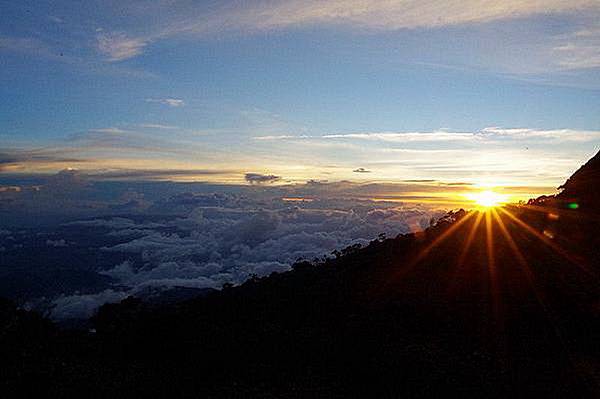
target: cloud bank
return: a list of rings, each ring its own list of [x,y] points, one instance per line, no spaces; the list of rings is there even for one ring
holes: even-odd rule
[[[327,185],[315,183],[314,187],[305,189],[321,194],[319,198],[301,202],[261,195],[249,197],[245,194],[206,193],[183,193],[155,203],[152,207],[134,218],[122,217],[107,217],[71,222],[63,227],[98,237],[98,242],[111,242],[100,246],[98,250],[125,260],[97,271],[100,275],[110,277],[113,287],[96,293],[63,295],[53,301],[52,318],[88,317],[102,303],[120,300],[129,295],[144,295],[147,291],[165,290],[181,287],[201,289],[219,289],[226,283],[239,284],[254,276],[265,276],[275,272],[285,272],[299,259],[313,260],[354,244],[365,245],[382,233],[391,236],[428,227],[431,218],[440,216],[444,212],[425,206],[337,198],[333,190],[324,196],[328,189]],[[45,242],[50,246],[59,246],[63,250],[69,250],[64,239],[56,238]],[[176,212],[171,216],[164,216],[157,220],[143,215],[163,214],[167,211]],[[288,192],[290,196],[301,193]]]

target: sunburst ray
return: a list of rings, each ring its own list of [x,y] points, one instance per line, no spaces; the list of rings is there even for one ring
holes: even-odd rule
[[[432,250],[443,242],[453,234],[470,219],[474,216],[474,212],[469,212],[459,220],[454,222],[449,228],[436,238],[422,250],[408,263],[401,268],[394,271],[386,281],[383,286],[378,288],[377,292],[372,294],[378,295],[387,290],[401,279],[408,274],[421,262],[427,257]]]
[[[564,335],[559,327],[556,316],[549,305],[548,305],[543,292],[537,285],[535,276],[525,257],[519,248],[516,242],[508,230],[500,215],[493,208],[492,212],[498,226],[522,270],[523,271],[529,285],[532,290],[538,304],[545,315],[557,338],[574,367],[577,366],[572,352]]]
[[[493,316],[498,328],[497,331],[502,331],[504,323],[498,276],[498,272],[496,268],[494,232],[491,214],[492,214],[492,209],[485,210],[486,230],[486,243],[487,265],[492,308]]]
[[[484,212],[478,211],[474,211],[478,214],[469,232],[467,239],[456,264],[456,268],[452,276],[449,280],[449,285],[447,290],[448,294],[452,294],[456,288],[458,281],[458,277],[463,270],[465,261],[474,240],[478,229],[484,216]]]
[[[500,211],[507,216],[521,227],[526,231],[534,236],[540,240],[561,256],[566,259],[573,264],[577,265],[583,271],[590,275],[594,275],[591,271],[585,264],[583,260],[576,257],[565,250],[552,241],[547,237],[520,219],[511,212],[504,208],[499,208]]]

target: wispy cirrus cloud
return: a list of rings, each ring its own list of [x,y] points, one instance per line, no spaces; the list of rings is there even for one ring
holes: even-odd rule
[[[430,142],[471,140],[476,138],[476,133],[470,133],[437,131],[435,132],[376,132],[358,133],[336,134],[331,134],[322,136],[323,139],[347,139],[370,140],[405,142]]]
[[[455,133],[443,131],[437,131],[435,132],[366,132],[350,133],[328,134],[318,136],[316,135],[278,135],[258,136],[254,137],[255,140],[264,141],[295,140],[322,140],[345,139],[368,140],[415,142],[441,141],[458,140],[468,140],[475,137],[476,133]]]
[[[185,101],[181,99],[173,98],[148,98],[144,101],[151,103],[157,103],[165,105],[172,107],[182,107],[186,105]]]
[[[99,28],[81,43],[80,32],[70,34],[68,24],[60,23],[69,37],[47,41],[59,44],[60,51],[72,53],[85,60],[74,61],[96,70],[140,56],[150,49],[154,43],[170,40],[213,40],[231,35],[249,35],[267,32],[319,27],[341,28],[345,31],[374,33],[396,31],[408,32],[417,30],[472,29],[466,36],[481,34],[481,25],[498,23],[499,29],[491,29],[496,38],[477,40],[483,48],[489,42],[493,50],[477,49],[479,56],[473,57],[472,41],[457,36],[455,47],[458,51],[446,58],[420,54],[404,58],[404,62],[454,68],[474,68],[519,76],[541,82],[552,79],[535,79],[527,74],[540,74],[599,67],[597,19],[600,15],[600,4],[595,0],[557,0],[535,1],[509,0],[502,1],[488,0],[396,0],[375,2],[364,0],[258,0],[251,2],[176,2],[127,2],[116,7],[110,2],[102,2],[97,13],[105,18],[95,21]],[[527,30],[529,18],[561,17],[561,29]],[[30,37],[9,45],[23,49],[33,45],[26,40],[38,40],[34,32]],[[503,32],[500,25],[507,20],[515,25]],[[80,50],[91,45],[96,57]],[[29,50],[29,54],[40,56],[43,51]],[[459,51],[467,45],[470,50],[467,54]],[[7,46],[0,37],[0,49]],[[97,54],[106,62],[98,63]],[[424,35],[422,40],[432,40]],[[513,62],[516,56],[520,62]],[[571,79],[562,77],[559,81]],[[109,21],[119,21],[113,25]],[[127,71],[140,74],[144,72]]]
[[[5,52],[24,54],[39,59],[68,65],[80,71],[110,75],[140,78],[155,78],[156,76],[149,72],[117,65],[111,64],[98,63],[97,61],[84,56],[75,54],[71,47],[64,45],[58,45],[54,42],[40,39],[36,37],[28,37],[6,36],[0,35],[0,52],[7,51]]]
[[[49,14],[48,19],[51,21],[57,24],[63,24],[65,22],[64,19],[61,18],[56,16],[50,15]]]
[[[557,0],[535,1],[508,0],[500,2],[493,0],[407,0],[375,2],[364,0],[331,0],[327,1],[309,0],[287,0],[276,2],[258,2],[247,8],[233,12],[233,20],[242,25],[263,29],[276,28],[308,24],[343,23],[379,29],[426,28],[471,23],[476,23],[508,18],[517,18],[537,14],[559,13],[597,7],[597,2],[593,0],[576,0],[568,2]],[[193,29],[192,25],[187,29]]]
[[[174,130],[179,128],[178,126],[161,124],[151,123],[144,123],[137,125],[142,128],[153,129],[170,130]]]
[[[560,0],[532,1],[508,0],[500,2],[492,0],[403,0],[374,2],[366,0],[280,0],[278,1],[258,1],[234,5],[226,3],[221,7],[212,9],[197,5],[185,9],[186,15],[174,22],[167,23],[147,36],[149,40],[157,40],[176,35],[207,35],[217,32],[232,31],[261,31],[311,25],[341,25],[380,30],[390,30],[424,28],[436,28],[463,24],[489,22],[495,20],[520,18],[538,14],[547,14],[569,13],[589,9],[599,8],[595,0],[576,0],[568,2]]]
[[[112,62],[125,60],[141,54],[150,43],[177,37],[204,38],[225,34],[242,34],[316,26],[340,26],[348,28],[372,31],[386,31],[420,29],[436,29],[455,26],[486,23],[508,19],[512,20],[539,15],[569,14],[600,11],[599,3],[594,0],[578,0],[568,1],[556,0],[536,1],[506,0],[501,2],[493,0],[404,0],[375,2],[364,0],[281,0],[277,1],[259,1],[244,3],[233,3],[225,2],[211,6],[201,3],[179,5],[176,12],[170,4],[156,4],[154,23],[146,26],[130,25],[130,35],[119,31],[98,35],[98,50]],[[557,65],[561,63],[566,67],[568,62],[562,58],[560,45],[556,45]],[[132,15],[144,13],[137,7],[130,5],[129,10]],[[575,63],[571,62],[569,67],[575,67],[583,62],[583,58]],[[161,19],[160,14],[169,15]]]
[[[548,129],[488,127],[472,132],[455,132],[444,130],[429,132],[389,132],[341,133],[326,135],[279,135],[255,140],[251,137],[238,136],[240,147],[234,156],[206,142],[206,138],[173,126],[148,123],[146,127],[135,125],[92,129],[69,136],[68,142],[58,143],[55,148],[8,151],[0,160],[0,171],[25,173],[50,172],[67,168],[77,168],[103,179],[141,179],[162,180],[264,183],[287,181],[298,182],[310,178],[336,180],[351,180],[357,178],[392,181],[411,179],[436,179],[456,181],[500,181],[504,184],[530,184],[538,181],[544,184],[558,184],[600,144],[600,131],[569,129]],[[243,170],[268,171],[270,173],[250,173],[244,174]],[[164,165],[164,172],[156,171],[156,164]],[[290,147],[294,147],[294,156],[290,157]]]
[[[600,28],[592,28],[577,31],[569,34],[564,37],[564,42],[558,45],[553,48],[553,54],[558,60],[558,64],[565,69],[584,69],[600,67]]]
[[[0,173],[48,173],[71,168],[81,170],[98,178],[109,179],[194,180],[209,178],[214,181],[228,182],[233,180],[238,182],[245,181],[243,172],[231,166],[231,162],[219,148],[207,149],[207,142],[194,132],[174,126],[159,124],[132,125],[116,126],[84,130],[67,136],[64,140],[55,142],[45,147],[31,147],[21,144],[0,152]],[[160,170],[156,169],[157,165],[162,165]],[[251,158],[242,155],[242,159]]]
[[[266,136],[258,136],[254,137],[255,140],[268,141],[282,140],[291,139],[298,139],[311,138],[314,136],[304,135],[297,136],[295,135],[268,135]]]
[[[568,129],[552,129],[548,130],[527,128],[513,128],[487,127],[478,131],[468,132],[435,131],[431,132],[366,132],[327,134],[321,136],[311,135],[285,135],[255,136],[254,140],[265,141],[294,140],[342,140],[375,141],[407,143],[419,143],[485,141],[514,140],[524,141],[528,140],[540,142],[544,141],[561,142],[582,142],[600,140],[600,131]],[[416,149],[388,148],[387,151],[396,152],[452,152],[456,149]]]
[[[585,130],[563,129],[543,130],[524,128],[510,128],[488,127],[481,130],[480,136],[490,139],[532,140],[537,141],[573,142],[586,142],[596,140],[600,140],[600,131]]]
[[[106,56],[107,60],[112,62],[125,60],[136,56],[142,53],[144,48],[148,43],[147,41],[141,38],[137,38],[129,37],[124,33],[118,32],[120,33],[101,34],[97,36],[97,47],[100,53]]]

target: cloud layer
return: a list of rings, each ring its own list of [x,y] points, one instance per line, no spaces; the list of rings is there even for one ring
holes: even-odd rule
[[[555,129],[547,130],[527,128],[516,128],[486,127],[479,131],[471,132],[454,132],[442,130],[430,132],[367,132],[345,133],[327,134],[319,136],[300,135],[260,136],[255,137],[256,140],[266,141],[289,140],[311,140],[327,139],[334,140],[345,139],[362,140],[383,141],[405,143],[451,142],[464,141],[476,142],[481,141],[501,141],[508,138],[516,140],[529,141],[538,143],[563,142],[576,142],[595,141],[600,139],[600,131],[590,130],[562,129]]]
[[[288,0],[276,2],[260,2],[246,9],[237,12],[237,22],[242,25],[265,29],[305,24],[326,23],[345,23],[381,29],[391,29],[433,27],[488,21],[507,18],[516,18],[541,13],[559,13],[597,7],[597,3],[592,0],[579,0],[567,2],[558,0],[532,1],[509,0],[500,2],[493,0],[425,0],[406,0],[374,2],[363,0],[345,0],[311,1]]]
[[[532,1],[509,0],[500,2],[493,0],[429,0],[425,1],[405,0],[375,2],[362,0],[281,0],[231,4],[225,3],[216,7],[209,7],[197,4],[190,6],[183,5],[175,9],[166,3],[155,12],[169,14],[171,18],[158,18],[150,29],[132,25],[131,30],[142,32],[129,36],[119,31],[98,36],[98,50],[112,61],[119,61],[139,55],[150,43],[174,37],[206,37],[224,33],[235,34],[287,29],[310,26],[342,26],[354,29],[381,31],[408,29],[428,29],[471,24],[479,24],[502,20],[523,18],[538,15],[549,15],[598,12],[598,3],[592,0],[563,1],[559,0]],[[596,61],[584,61],[584,57],[592,49],[595,60],[597,53],[589,44],[589,39],[572,36],[569,42],[555,46],[556,54],[560,59],[559,64],[566,68],[594,66]],[[574,53],[565,59],[561,53],[569,51]],[[139,9],[133,7],[130,11],[133,15],[140,13]],[[586,29],[581,32],[591,32]]]
[[[166,180],[261,184],[305,181],[311,179],[344,180],[362,178],[400,182],[406,179],[431,179],[480,183],[482,178],[493,180],[501,176],[503,185],[543,185],[558,186],[573,168],[591,156],[600,141],[600,131],[577,129],[550,129],[487,127],[476,131],[366,131],[317,134],[254,135],[233,130],[222,138],[163,124],[143,123],[131,126],[92,129],[71,136],[68,141],[54,147],[0,151],[0,171],[13,173],[52,172],[77,168],[96,180]],[[241,149],[234,154],[224,150],[232,136]],[[247,170],[269,171],[259,173],[230,168],[232,164]],[[289,157],[290,145],[295,149],[293,158]],[[156,169],[157,164],[167,165],[164,169]],[[511,158],[510,165],[502,160]],[[208,140],[216,141],[209,145]]]
[[[87,317],[102,303],[120,300],[128,295],[142,295],[146,292],[180,287],[204,289],[208,288],[219,289],[226,283],[239,284],[251,277],[287,271],[297,259],[316,259],[352,244],[366,244],[383,233],[389,236],[424,228],[428,225],[432,216],[439,216],[443,213],[427,207],[334,198],[306,201],[270,200],[262,195],[253,199],[237,194],[200,194],[184,193],[157,204],[146,213],[162,213],[161,209],[175,211],[182,216],[167,217],[157,221],[116,217],[71,222],[65,228],[84,229],[109,241],[117,239],[119,243],[102,246],[99,251],[130,258],[107,269],[97,270],[100,275],[111,277],[114,287],[97,293],[62,295],[53,302],[53,318]],[[64,240],[47,240],[48,245],[58,245],[66,249]]]

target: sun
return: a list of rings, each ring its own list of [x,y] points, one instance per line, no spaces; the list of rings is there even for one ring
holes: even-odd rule
[[[506,202],[509,196],[502,194],[500,194],[491,190],[486,190],[479,192],[465,195],[467,198],[476,203],[478,207],[483,208],[488,208],[500,206]]]

